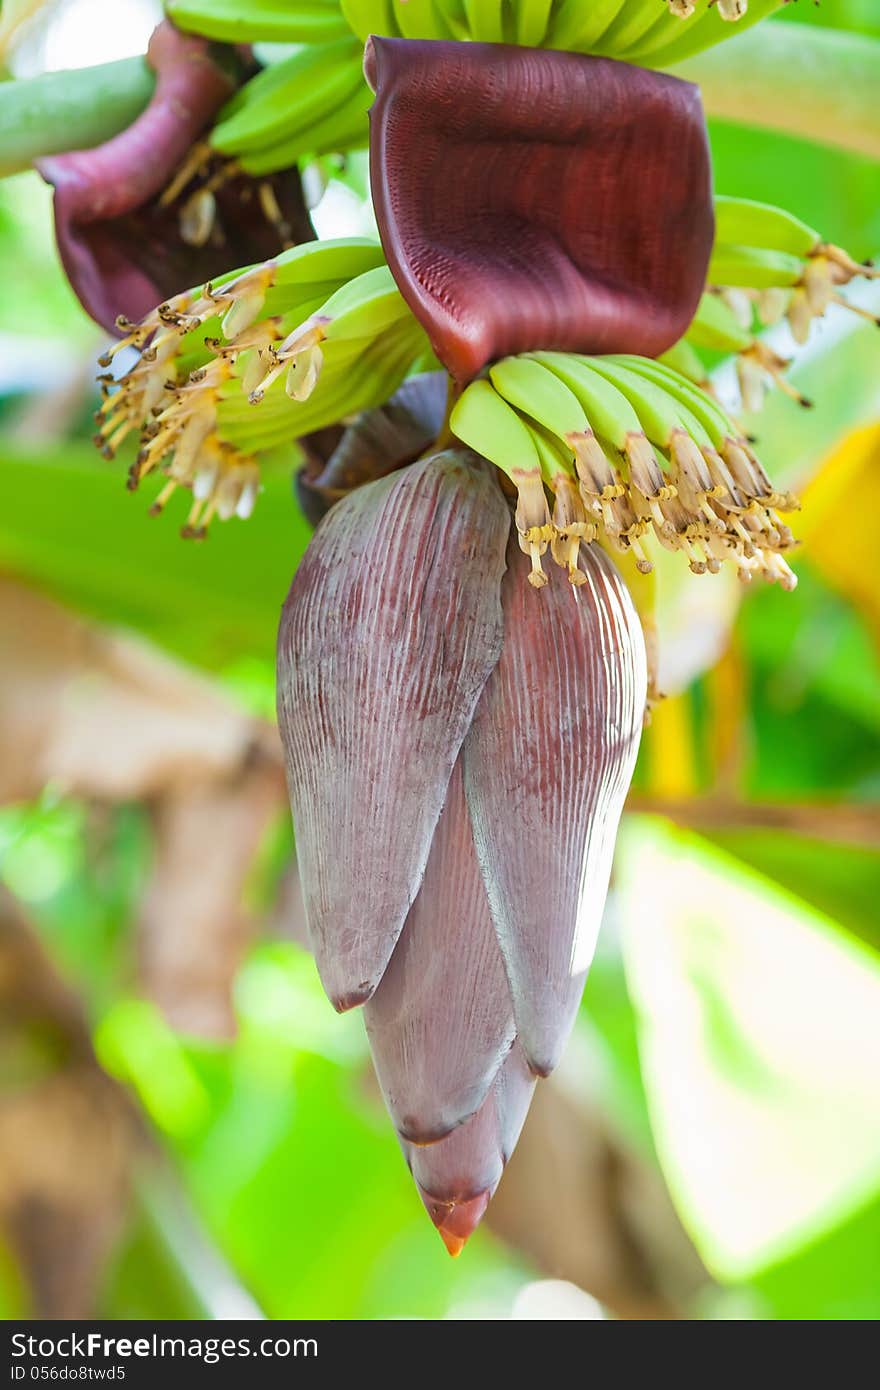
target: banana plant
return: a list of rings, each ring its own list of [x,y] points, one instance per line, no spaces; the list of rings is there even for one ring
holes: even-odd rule
[[[449,1251],[458,1254],[488,1208],[539,1082],[559,1065],[594,951],[620,818],[650,701],[657,699],[648,577],[661,550],[680,555],[696,577],[722,571],[794,588],[791,491],[777,486],[751,435],[717,399],[708,374],[718,353],[734,356],[746,410],[775,384],[804,406],[764,328],[785,317],[799,342],[831,305],[850,304],[843,292],[854,278],[878,274],[783,208],[713,193],[711,148],[698,86],[665,70],[769,16],[780,0],[248,0],[170,0],[146,58],[157,79],[145,111],[101,146],[66,154],[48,142],[38,165],[54,187],[58,243],[72,284],[93,316],[117,336],[102,358],[96,442],[107,458],[127,455],[129,489],[148,491],[154,516],[184,492],[183,536],[203,540],[213,523],[252,513],[265,467],[300,441],[299,496],[317,527],[284,603],[278,640],[278,707],[306,912],[318,971],[337,1010],[362,1009],[380,1086],[419,1192]],[[367,145],[378,238],[315,239],[300,194],[300,166]],[[262,68],[245,45],[287,45]]]

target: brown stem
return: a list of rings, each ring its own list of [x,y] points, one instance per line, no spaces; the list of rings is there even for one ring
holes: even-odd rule
[[[699,830],[750,828],[778,829],[826,840],[874,848],[880,840],[880,807],[817,802],[795,803],[748,803],[726,798],[668,799],[635,794],[628,799],[627,808],[630,812],[663,816],[679,824]]]

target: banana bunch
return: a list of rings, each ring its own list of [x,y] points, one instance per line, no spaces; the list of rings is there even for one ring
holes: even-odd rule
[[[816,230],[782,208],[746,199],[719,196],[715,198],[716,236],[707,276],[707,289],[684,339],[661,359],[693,381],[703,383],[708,373],[699,351],[731,353],[737,356],[737,372],[744,406],[751,411],[760,407],[767,384],[774,383],[802,405],[809,404],[783,375],[789,363],[757,335],[761,329],[786,317],[796,342],[806,342],[813,320],[822,316],[832,302],[876,323],[875,315],[847,300],[839,291],[855,277],[876,277],[880,272],[869,264],[858,264],[845,250],[823,240]]]
[[[258,456],[386,400],[408,374],[432,361],[426,338],[401,297],[376,242],[356,238],[303,244],[268,262],[175,297],[138,324],[119,323],[125,335],[100,361],[108,369],[123,346],[139,350],[137,363],[121,377],[105,374],[96,442],[109,459],[134,430],[141,445],[128,477],[132,491],[149,475],[159,471],[166,480],[149,510],[158,515],[178,487],[191,490],[193,501],[181,534],[203,538],[211,519],[249,516],[259,489]]]
[[[659,0],[533,0],[340,0],[342,11],[355,33],[364,40],[372,33],[389,36],[508,43],[606,55],[650,66],[666,66],[725,38],[726,26],[719,21],[742,21],[741,29],[779,8],[786,0]]]
[[[362,73],[362,49],[358,40],[349,34],[331,41],[299,46],[292,54],[268,66],[244,85],[220,112],[210,137],[211,148],[256,178],[294,165],[301,158],[365,146],[368,136],[367,113],[372,97]]]
[[[745,0],[719,0],[711,8],[706,0],[669,0],[663,7],[653,0],[541,0],[338,0],[166,0],[166,11],[179,27],[231,43],[276,40],[297,45],[296,51],[272,63],[242,87],[221,112],[210,137],[210,148],[256,177],[291,166],[300,158],[364,147],[368,139],[367,111],[373,98],[362,74],[362,43],[371,33],[410,38],[503,42],[589,52],[649,62],[648,50],[656,50],[657,66],[666,61],[666,49],[679,49],[683,38],[701,25],[705,43],[719,38],[717,15],[731,19],[745,12]],[[753,0],[750,21],[775,7],[776,0]],[[682,32],[681,19],[687,19],[687,35]]]
[[[791,532],[777,513],[795,508],[795,499],[774,489],[748,441],[742,437],[715,401],[673,369],[656,361],[628,356],[589,357],[552,352],[537,352],[503,359],[464,391],[451,413],[450,428],[457,437],[504,472],[517,491],[515,521],[521,549],[531,557],[531,583],[538,589],[548,582],[541,561],[548,550],[576,586],[587,580],[578,563],[580,546],[598,539],[610,549],[634,557],[637,571],[645,575],[653,569],[648,549],[655,541],[668,550],[683,552],[694,574],[717,573],[727,560],[745,583],[757,574],[791,589],[796,581],[783,555],[793,544]]]
[[[729,31],[723,21],[739,21],[740,30],[778,9],[786,0],[337,0],[202,0],[166,0],[165,9],[178,27],[229,42],[249,43],[264,40],[313,43],[333,40],[351,31],[363,42],[371,34],[409,38],[508,43],[600,54],[659,68],[681,60],[719,41]]]

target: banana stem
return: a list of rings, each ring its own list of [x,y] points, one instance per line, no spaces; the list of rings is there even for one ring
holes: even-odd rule
[[[708,115],[786,133],[880,160],[880,102],[877,97],[877,77],[880,70],[880,39],[788,23],[767,23],[678,65],[673,72],[699,84]]]
[[[104,142],[132,123],[145,107],[155,86],[155,75],[141,56],[91,67],[47,73],[34,78],[0,83],[0,178],[21,171],[41,156],[89,148]]]

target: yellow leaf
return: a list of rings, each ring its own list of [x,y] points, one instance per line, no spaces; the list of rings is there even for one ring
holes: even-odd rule
[[[880,510],[880,423],[850,432],[826,459],[805,490],[802,511],[792,519],[792,528],[804,547],[804,554],[834,588],[864,615],[880,646],[880,585],[878,581],[878,541],[876,525]]]

